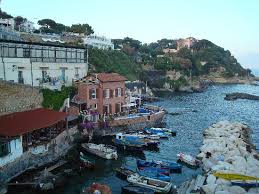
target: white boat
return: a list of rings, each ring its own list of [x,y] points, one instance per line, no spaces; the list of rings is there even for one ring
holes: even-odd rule
[[[98,156],[105,159],[113,159],[117,160],[118,157],[116,148],[108,145],[100,144],[87,143],[83,143],[82,145],[81,143],[82,148],[86,150],[86,151],[90,153]]]
[[[181,153],[177,154],[177,155],[180,161],[185,163],[189,165],[194,167],[198,167],[200,165],[200,161],[198,160],[194,157],[188,154]]]
[[[136,173],[135,173],[133,174],[132,174],[127,177],[127,181],[135,185],[146,188],[154,190],[155,192],[164,193],[169,193],[172,187],[172,183],[167,182],[159,180],[146,177],[140,175]]]

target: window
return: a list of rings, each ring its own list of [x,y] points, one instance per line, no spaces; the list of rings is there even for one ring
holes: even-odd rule
[[[103,113],[107,115],[107,114],[111,113],[111,108],[112,108],[110,104],[106,104],[108,105],[104,105],[103,109]]]
[[[79,78],[79,67],[75,67],[75,77],[78,78]]]
[[[89,99],[97,99],[97,92],[96,88],[92,88],[94,89],[90,89],[89,92]]]
[[[105,89],[103,92],[103,97],[106,98],[110,98],[110,89]]]
[[[47,82],[47,71],[46,70],[42,70],[42,79],[43,83]]]
[[[116,89],[118,90],[118,97],[121,97],[121,88]]]
[[[121,112],[121,103],[116,103],[115,108],[115,112],[117,113]]]
[[[29,58],[30,56],[30,49],[28,48],[24,48],[23,51],[23,57]]]
[[[92,110],[96,110],[97,108],[97,104],[93,104],[91,105],[90,106],[91,111]]]
[[[11,150],[10,149],[10,142],[6,143],[1,143],[0,141],[0,157],[1,157],[5,156],[9,154]]]

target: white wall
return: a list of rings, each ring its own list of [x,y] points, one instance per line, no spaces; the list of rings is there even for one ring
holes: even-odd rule
[[[58,63],[36,62],[32,62],[32,66],[29,58],[3,58],[4,62],[6,75],[6,80],[9,81],[13,80],[14,82],[18,82],[18,71],[22,71],[23,72],[24,84],[32,85],[32,80],[31,69],[32,67],[33,77],[33,86],[39,86],[39,79],[42,79],[42,68],[46,68],[47,74],[51,77],[61,78],[61,70],[62,68],[66,68],[65,73],[65,75],[67,79],[67,85],[71,85],[76,73],[76,68],[79,68],[78,73],[80,78],[84,77],[87,73],[88,71],[88,67],[86,63]],[[4,79],[4,72],[2,60],[0,60],[0,79]]]
[[[2,166],[6,165],[6,164],[14,161],[15,159],[20,157],[23,153],[22,141],[22,137],[18,137],[20,138],[14,139],[10,142],[10,152],[7,156],[1,157],[0,158],[0,166]]]

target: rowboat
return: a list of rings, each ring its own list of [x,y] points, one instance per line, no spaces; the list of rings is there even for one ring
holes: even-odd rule
[[[164,193],[169,193],[172,187],[172,183],[167,182],[155,179],[142,176],[136,173],[131,175],[130,174],[127,178],[127,181],[135,185],[146,188],[154,190],[155,192]]]
[[[89,161],[89,160],[81,151],[80,153],[80,159],[81,163],[80,167],[85,168],[91,169],[95,168],[95,166],[94,162]]]
[[[125,194],[154,194],[154,191],[152,189],[148,189],[143,187],[131,185],[127,185],[127,186],[122,187],[122,192],[120,193]]]
[[[173,130],[168,128],[153,128],[155,127],[151,128],[152,130],[157,131],[163,132],[171,135],[174,136],[176,135],[176,131]]]
[[[259,178],[258,177],[250,176],[241,174],[231,173],[217,172],[216,171],[213,175],[218,178],[222,178],[228,180],[240,180],[244,181],[249,180],[257,180],[258,182]]]
[[[86,143],[82,143],[84,144],[81,144],[82,148],[88,152],[95,155],[105,159],[113,159],[117,160],[118,157],[116,148],[112,146],[101,144]]]
[[[122,179],[123,180],[127,180],[127,177],[130,175],[136,173],[134,171],[129,169],[130,168],[125,167],[121,167],[116,169],[115,168],[116,174],[117,177]]]
[[[156,160],[151,161],[137,160],[137,166],[140,167],[151,167],[162,168],[166,168],[170,170],[170,171],[177,172],[181,172],[182,166],[183,165],[181,165],[176,162],[172,162],[158,161],[154,161]]]
[[[192,156],[188,154],[180,153],[178,154],[177,154],[179,161],[185,163],[190,166],[193,167],[199,167],[200,163],[201,162]]]
[[[158,138],[169,138],[169,133],[166,132],[162,130],[157,130],[157,128],[146,128],[145,127],[144,132],[151,135],[156,135],[160,137]]]
[[[168,170],[151,167],[145,167],[140,168],[137,168],[137,172],[142,176],[143,176],[156,179],[163,181],[169,182],[171,181],[171,177],[169,176],[169,172]]]
[[[259,181],[255,180],[249,180],[243,181],[237,180],[233,180],[232,179],[231,184],[234,185],[246,188],[257,187],[259,187]]]
[[[145,142],[139,141],[139,139],[138,137],[126,134],[118,133],[116,136],[114,140],[114,144],[120,148],[123,148],[124,150],[133,151],[141,151],[145,148],[143,147],[147,144]]]

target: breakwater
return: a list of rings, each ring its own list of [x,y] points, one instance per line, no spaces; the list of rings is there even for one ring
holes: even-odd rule
[[[203,144],[200,149],[200,153],[197,157],[201,159],[204,173],[204,177],[203,179],[198,176],[198,178],[192,180],[184,183],[179,189],[179,193],[183,193],[187,191],[198,190],[204,193],[230,194],[231,193],[259,193],[259,188],[253,188],[245,190],[244,188],[236,185],[232,185],[230,178],[220,177],[216,174],[231,174],[258,177],[259,173],[259,161],[258,154],[251,143],[250,138],[250,129],[247,125],[236,122],[222,121],[212,125],[203,132],[204,137]],[[198,179],[203,181],[198,184]]]

